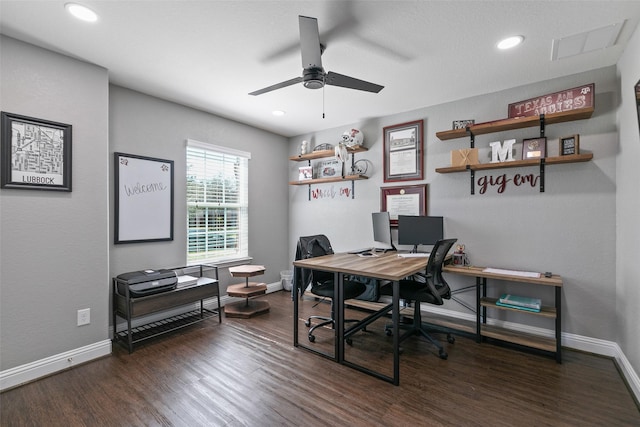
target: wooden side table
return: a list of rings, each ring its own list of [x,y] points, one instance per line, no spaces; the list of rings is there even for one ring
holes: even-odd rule
[[[241,266],[230,267],[229,271],[232,277],[245,277],[245,283],[243,283],[227,286],[227,294],[232,297],[245,298],[246,301],[226,304],[224,309],[226,317],[248,318],[268,312],[270,308],[268,301],[255,300],[250,298],[257,296],[266,294],[267,285],[265,283],[249,282],[250,277],[258,276],[264,274],[266,267],[259,265],[239,265]]]

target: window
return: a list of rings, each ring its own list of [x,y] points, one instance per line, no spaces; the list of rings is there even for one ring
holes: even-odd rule
[[[187,207],[187,263],[191,263],[248,257],[248,160],[252,157],[249,153],[190,140],[188,140],[186,149]]]

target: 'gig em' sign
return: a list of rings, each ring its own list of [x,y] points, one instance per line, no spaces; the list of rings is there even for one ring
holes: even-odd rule
[[[508,109],[508,118],[535,116],[542,114],[548,114],[574,110],[594,106],[594,93],[595,83],[590,84],[526,100],[515,103],[509,104]]]

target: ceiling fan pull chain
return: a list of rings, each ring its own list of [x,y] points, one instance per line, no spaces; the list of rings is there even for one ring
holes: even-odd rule
[[[325,117],[325,87],[323,84],[322,93],[323,96],[322,115],[323,120]]]

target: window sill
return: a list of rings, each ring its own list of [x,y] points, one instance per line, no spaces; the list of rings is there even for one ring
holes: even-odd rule
[[[187,265],[192,265],[209,264],[214,265],[220,268],[224,268],[241,265],[248,264],[252,262],[253,258],[251,257],[244,257],[240,258],[229,259],[219,260],[201,260]]]

